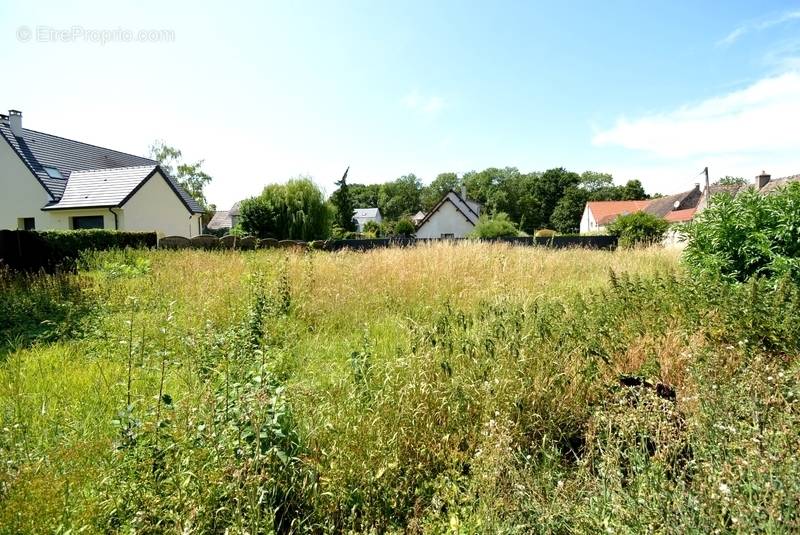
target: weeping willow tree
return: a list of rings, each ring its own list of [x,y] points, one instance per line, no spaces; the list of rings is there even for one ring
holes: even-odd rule
[[[325,202],[322,192],[309,177],[299,177],[289,181],[285,184],[273,184],[265,187],[261,195],[244,201],[240,209],[240,218],[242,229],[247,233],[264,238],[269,237],[280,239],[306,240],[323,239],[329,236],[332,216],[330,208]]]

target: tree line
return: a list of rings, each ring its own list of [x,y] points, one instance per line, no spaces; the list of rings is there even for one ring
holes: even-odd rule
[[[337,188],[327,199],[317,185],[308,177],[298,177],[285,184],[272,184],[265,187],[261,194],[242,203],[240,232],[283,239],[317,239],[331,237],[345,237],[356,230],[352,212],[359,208],[379,208],[384,220],[382,225],[369,225],[368,231],[375,234],[390,235],[414,233],[410,217],[420,211],[429,212],[449,190],[459,192],[465,187],[469,198],[483,204],[483,212],[489,218],[500,217],[506,227],[510,224],[520,231],[530,234],[545,228],[564,233],[577,233],[586,201],[613,200],[639,200],[649,198],[639,180],[631,180],[623,185],[615,185],[609,173],[587,171],[580,174],[561,167],[539,172],[522,173],[516,167],[492,168],[479,171],[470,171],[460,176],[454,172],[439,173],[427,186],[414,174],[410,173],[388,182],[375,184],[347,183],[347,171],[336,184]],[[204,189],[212,178],[202,170],[203,161],[183,162],[181,151],[158,140],[150,148],[151,156],[196,199],[208,210],[207,221],[215,207],[205,199]]]
[[[334,207],[348,201],[354,208],[378,207],[386,220],[395,221],[412,215],[419,211],[429,212],[448,190],[460,191],[462,186],[466,187],[468,197],[482,204],[485,212],[491,216],[503,213],[522,231],[531,234],[545,227],[563,233],[578,232],[581,216],[587,201],[612,200],[639,200],[649,198],[639,180],[630,180],[624,185],[614,185],[612,176],[607,173],[589,171],[579,174],[559,167],[542,172],[521,173],[515,166],[466,172],[461,178],[454,172],[440,173],[427,187],[413,174],[404,175],[393,181],[380,184],[346,184],[336,183],[340,187],[329,197]]]
[[[347,173],[336,183],[337,188],[326,201],[321,191],[309,177],[299,177],[281,185],[268,185],[259,196],[243,201],[240,210],[241,231],[264,237],[268,236],[280,239],[317,239],[331,237],[345,237],[356,229],[352,211],[359,208],[379,208],[385,222],[383,226],[371,225],[369,231],[376,234],[390,235],[413,232],[409,217],[420,211],[428,213],[449,190],[459,192],[465,187],[469,198],[482,204],[488,217],[501,217],[529,235],[545,228],[564,233],[577,233],[586,201],[596,200],[637,200],[649,198],[639,180],[631,180],[623,185],[615,185],[611,174],[589,171],[579,174],[560,167],[541,172],[522,173],[514,166],[467,172],[460,177],[454,172],[441,173],[427,186],[415,175],[410,173],[388,182],[377,184],[351,184],[347,182]]]

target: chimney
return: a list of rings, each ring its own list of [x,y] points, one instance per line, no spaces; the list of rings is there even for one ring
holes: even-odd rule
[[[8,118],[10,127],[12,134],[16,137],[22,137],[22,112],[17,110],[9,110],[9,114]]]
[[[762,189],[771,179],[771,175],[767,174],[762,169],[762,173],[755,178],[755,185],[758,190]]]
[[[468,200],[467,199],[467,190],[466,185],[462,184],[461,189],[461,196],[464,201]]]

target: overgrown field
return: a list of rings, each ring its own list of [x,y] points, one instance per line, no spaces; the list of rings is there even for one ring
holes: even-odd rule
[[[676,252],[654,249],[620,251],[550,250],[470,243],[341,253],[152,251],[108,252],[85,258],[78,274],[28,277],[0,275],[0,533],[340,533],[627,533],[800,532],[800,436],[798,347],[800,343],[800,290],[790,282],[730,284],[686,276]]]

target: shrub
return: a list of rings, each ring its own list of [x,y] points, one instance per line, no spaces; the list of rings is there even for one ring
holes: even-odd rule
[[[652,245],[658,243],[663,237],[669,226],[668,222],[660,218],[644,212],[637,212],[617,217],[608,227],[609,233],[618,237],[620,247],[631,247],[641,245]]]
[[[71,267],[84,251],[135,248],[151,248],[157,246],[157,234],[150,232],[123,232],[108,230],[23,231],[7,231],[0,231],[0,260],[6,265],[16,270],[36,271],[43,269],[50,272],[60,267]]]
[[[513,237],[517,236],[518,232],[516,225],[512,222],[507,214],[500,212],[491,218],[487,215],[481,216],[478,223],[469,235],[470,238],[487,239],[506,237]]]
[[[713,197],[708,208],[699,214],[695,221],[684,228],[688,243],[685,252],[684,261],[696,273],[720,275],[729,280],[743,281],[754,276],[776,277],[789,276],[796,281],[800,280],[800,184],[794,183],[772,195],[762,195],[752,190],[747,190],[734,197],[723,194]]]
[[[374,237],[381,236],[381,225],[374,221],[367,221],[364,225],[362,231],[365,234],[370,234]]]
[[[407,218],[405,218],[398,221],[394,226],[394,234],[400,236],[412,236],[415,232],[416,228],[412,221]]]

